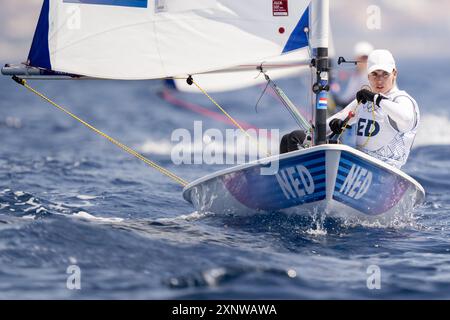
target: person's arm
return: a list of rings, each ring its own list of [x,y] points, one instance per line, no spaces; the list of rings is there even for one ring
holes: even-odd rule
[[[339,112],[328,118],[326,123],[327,123],[326,127],[327,129],[326,136],[330,135],[332,132],[329,126],[330,121],[334,119],[336,119],[345,120],[348,115],[350,111],[354,111],[354,110],[357,105],[357,101],[355,100],[354,100],[349,104],[344,108],[344,109]],[[349,122],[349,124],[352,124],[353,120],[352,118]]]
[[[382,99],[379,104],[383,111],[387,113],[389,117],[394,123],[391,122],[391,125],[397,130],[401,132],[406,132],[414,128],[416,119],[416,117],[414,105],[410,98],[406,96],[399,96],[393,101],[386,99]]]
[[[407,96],[399,96],[392,100],[381,94],[377,94],[366,89],[361,89],[356,95],[357,100],[363,103],[369,101],[373,101],[373,103],[382,109],[388,116],[391,126],[396,130],[400,132],[406,132],[414,128],[417,120],[413,101]]]

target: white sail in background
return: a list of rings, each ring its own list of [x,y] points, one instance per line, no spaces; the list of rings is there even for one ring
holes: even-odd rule
[[[183,76],[228,68],[240,65],[252,64],[257,65],[272,57],[304,47],[308,43],[303,25],[308,23],[308,0],[158,0],[45,0],[29,57],[29,65],[60,72],[64,72],[99,78],[116,79],[150,79]]]

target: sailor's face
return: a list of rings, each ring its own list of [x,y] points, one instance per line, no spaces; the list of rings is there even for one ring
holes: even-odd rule
[[[394,86],[397,72],[396,70],[393,70],[393,72],[389,73],[383,70],[376,70],[372,72],[368,75],[368,77],[370,86],[373,92],[378,93],[385,94],[389,92],[393,87]]]

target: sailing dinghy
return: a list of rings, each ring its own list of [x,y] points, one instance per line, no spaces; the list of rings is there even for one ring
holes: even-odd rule
[[[329,63],[328,58],[329,0],[248,0],[244,1],[226,0],[44,0],[41,13],[27,62],[21,65],[8,65],[1,69],[3,74],[14,76],[19,83],[24,84],[23,79],[78,79],[91,78],[133,80],[146,79],[199,79],[206,82],[209,76],[215,74],[216,80],[226,74],[241,73],[256,75],[261,72],[267,75],[292,68],[312,68],[316,76],[313,92],[316,98],[313,124],[306,126],[312,139],[309,147],[298,151],[273,156],[230,168],[207,176],[185,185],[182,196],[198,210],[220,213],[249,213],[278,211],[297,214],[322,211],[332,214],[367,218],[386,217],[410,210],[424,200],[425,192],[419,183],[403,172],[351,147],[340,144],[329,144],[326,134],[327,100]],[[302,127],[301,117],[287,98],[281,93],[280,98]],[[293,53],[297,59],[292,62],[276,58]],[[279,168],[270,174],[265,170],[272,167]]]
[[[405,212],[409,212],[424,200],[424,190],[418,182],[400,170],[355,149],[344,145],[324,144],[306,149],[275,156],[221,171],[194,181],[185,188],[183,194],[184,198],[201,211],[233,213],[237,212],[249,214],[256,212],[281,212],[296,214],[323,212],[343,218],[365,218],[369,220],[383,216],[384,219],[389,220]],[[278,169],[275,174],[265,174],[263,169],[272,167],[275,162]]]

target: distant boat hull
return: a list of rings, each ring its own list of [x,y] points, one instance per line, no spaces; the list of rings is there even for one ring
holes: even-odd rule
[[[219,213],[250,214],[268,212],[283,212],[291,214],[312,214],[320,211],[333,216],[352,217],[367,219],[389,218],[412,210],[416,206],[424,201],[425,191],[419,183],[403,172],[378,160],[348,146],[330,144],[292,152],[223,170],[195,181],[187,186],[183,192],[184,198],[194,206],[196,210]]]

